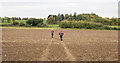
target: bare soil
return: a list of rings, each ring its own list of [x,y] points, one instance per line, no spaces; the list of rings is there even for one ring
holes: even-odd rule
[[[63,41],[60,41],[58,33],[61,31],[56,29],[54,34],[54,38],[53,39],[51,38],[50,29],[11,29],[3,28],[2,31],[2,56],[3,54],[2,59],[4,61],[113,61],[118,60],[118,31],[102,30],[61,30],[64,32]]]

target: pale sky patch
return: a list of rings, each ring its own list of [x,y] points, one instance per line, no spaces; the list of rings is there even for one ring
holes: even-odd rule
[[[100,16],[105,17],[110,17],[110,18],[114,16],[114,17],[118,17],[118,1],[120,0],[107,0],[109,1],[103,0],[1,0],[0,3],[0,16],[16,17],[29,17],[44,18],[48,18],[46,17],[50,14],[54,14],[57,15],[58,13],[65,14],[74,14],[72,13],[77,12],[77,14],[86,13],[91,13],[91,12],[95,13]]]

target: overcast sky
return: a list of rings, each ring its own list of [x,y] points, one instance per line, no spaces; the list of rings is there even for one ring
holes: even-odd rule
[[[86,13],[91,13],[91,12],[95,13],[100,16],[105,17],[118,17],[118,1],[120,0],[0,0],[0,16],[16,17],[29,17],[44,18],[48,18],[46,17],[50,14],[54,14],[57,15],[58,13],[65,14],[74,14],[72,13],[77,12],[77,14]]]

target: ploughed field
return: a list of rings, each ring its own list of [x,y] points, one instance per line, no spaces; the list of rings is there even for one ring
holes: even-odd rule
[[[53,39],[51,38],[50,29],[11,29],[3,28],[2,31],[2,56],[3,54],[2,59],[4,61],[113,61],[118,60],[118,31],[102,30],[67,30],[62,30],[64,32],[63,41],[60,41],[59,36],[58,34],[61,30],[54,30],[54,37]]]

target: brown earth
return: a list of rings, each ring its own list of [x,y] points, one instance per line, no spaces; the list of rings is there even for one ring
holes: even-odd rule
[[[50,33],[50,29],[4,29],[3,27],[2,32],[2,56],[3,54],[2,59],[4,61],[113,61],[118,60],[118,31],[102,30],[66,30],[62,30],[64,33],[63,41],[60,41],[59,36],[58,34],[60,30],[55,30],[54,37],[52,40]]]

